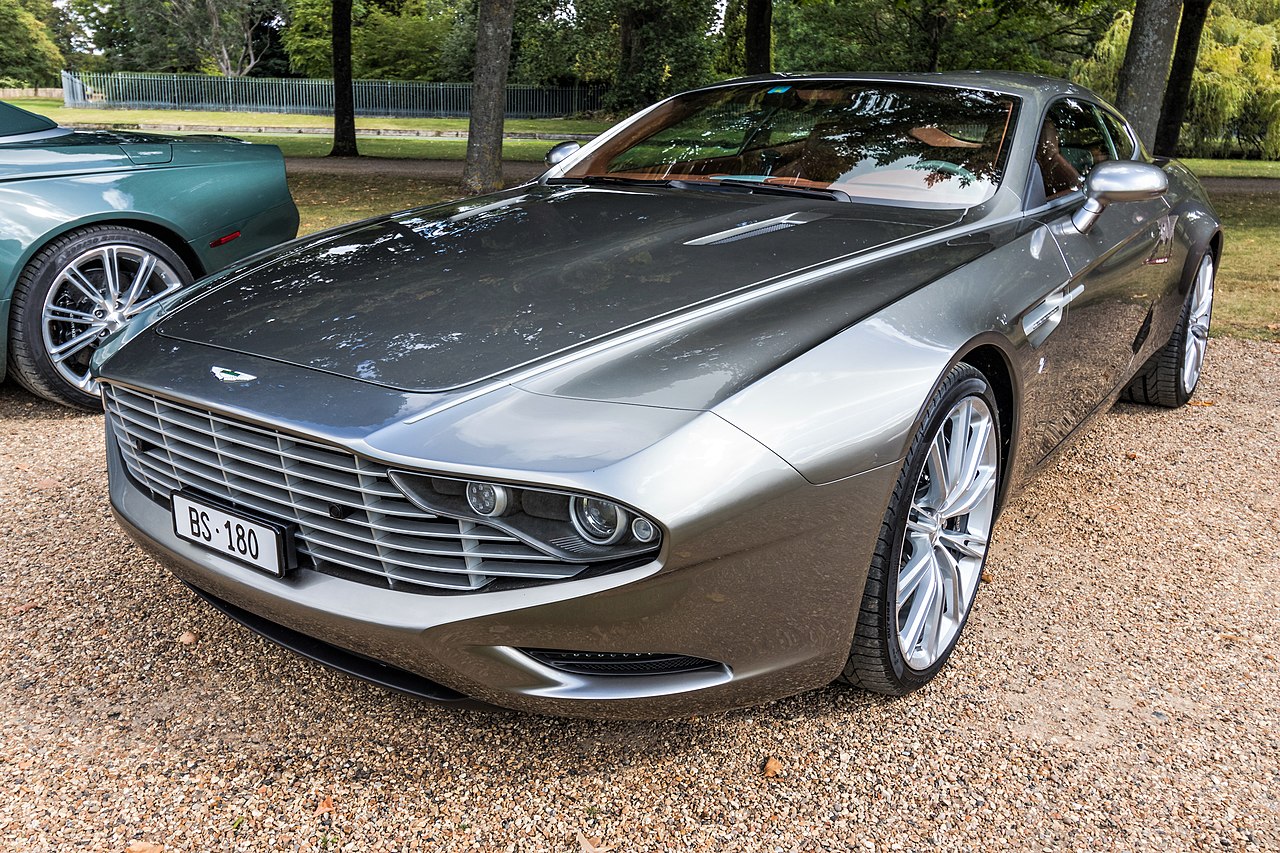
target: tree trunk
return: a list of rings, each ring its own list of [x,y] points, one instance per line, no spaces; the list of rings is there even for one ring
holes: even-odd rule
[[[749,75],[770,73],[771,69],[771,60],[772,0],[747,0],[746,5],[744,44],[745,73]]]
[[[356,140],[352,61],[352,0],[333,0],[332,17],[332,35],[334,90],[334,142],[329,156],[341,156],[350,157],[359,156]]]
[[[1153,144],[1166,84],[1181,5],[1179,0],[1137,0],[1132,28],[1119,78],[1117,106],[1130,122],[1141,141],[1149,147]]]
[[[515,0],[480,0],[466,161],[462,181],[464,191],[474,194],[492,192],[502,187],[502,149],[507,80],[511,47]]]
[[[1158,155],[1175,156],[1190,94],[1199,47],[1211,0],[1185,0],[1166,92],[1163,101],[1153,149]]]

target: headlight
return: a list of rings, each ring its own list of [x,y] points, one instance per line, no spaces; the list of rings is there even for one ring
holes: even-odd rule
[[[440,516],[471,520],[509,533],[542,552],[570,562],[590,562],[651,554],[661,546],[661,533],[657,524],[634,510],[604,498],[544,488],[502,484],[392,470],[390,479],[417,506]]]
[[[628,515],[622,508],[611,502],[589,497],[572,497],[570,501],[570,516],[575,529],[587,540],[598,545],[609,545],[618,542],[628,531]]]

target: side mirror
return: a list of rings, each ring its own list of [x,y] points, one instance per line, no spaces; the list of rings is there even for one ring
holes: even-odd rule
[[[570,140],[558,144],[550,149],[544,158],[545,164],[549,167],[555,166],[580,150],[582,146],[578,141]]]
[[[1132,161],[1106,161],[1094,167],[1087,177],[1084,190],[1086,197],[1084,205],[1072,215],[1072,225],[1081,233],[1087,233],[1107,206],[1112,203],[1153,199],[1164,195],[1168,188],[1168,177],[1162,169],[1150,164]]]

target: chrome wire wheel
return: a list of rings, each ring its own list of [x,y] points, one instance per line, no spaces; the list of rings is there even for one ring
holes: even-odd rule
[[[1206,254],[1200,265],[1189,297],[1181,375],[1182,387],[1185,395],[1189,396],[1194,390],[1199,380],[1206,352],[1212,312],[1215,270],[1213,255]]]
[[[108,243],[95,246],[75,256],[58,271],[43,303],[41,315],[41,332],[46,353],[61,380],[89,394],[96,393],[96,383],[89,375],[89,359],[102,339],[123,326],[127,320],[183,286],[185,280],[170,264],[147,249],[123,243]]]
[[[903,661],[914,671],[927,670],[944,657],[955,643],[978,588],[995,512],[999,469],[998,432],[992,410],[980,396],[964,396],[953,405],[933,437],[912,498],[901,548],[902,559],[897,575],[894,630]]]

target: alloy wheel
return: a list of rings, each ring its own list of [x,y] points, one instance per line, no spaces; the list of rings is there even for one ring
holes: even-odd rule
[[[897,645],[907,665],[918,671],[927,669],[948,652],[956,638],[975,595],[985,559],[997,499],[998,458],[997,431],[992,410],[982,398],[968,395],[955,403],[932,439],[912,500],[901,550],[902,560],[898,573],[895,614]]]
[[[1201,263],[1194,282],[1187,315],[1181,378],[1184,392],[1189,396],[1197,385],[1203,365],[1208,339],[1214,291],[1214,258],[1207,253]]]
[[[124,325],[126,321],[184,285],[176,270],[152,252],[127,244],[112,243],[94,247],[75,257],[60,270],[44,302],[41,326],[46,353],[62,379],[86,393],[96,393],[96,383],[89,375],[89,359],[101,340]]]

